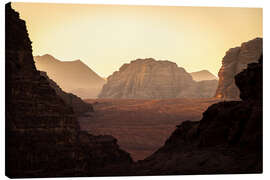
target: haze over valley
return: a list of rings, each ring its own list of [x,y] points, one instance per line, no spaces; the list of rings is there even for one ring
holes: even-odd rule
[[[5,55],[6,67],[6,175],[11,178],[77,177],[106,176],[159,175],[241,173],[262,173],[262,106],[263,94],[262,89],[263,49],[262,26],[262,9],[258,8],[141,6],[32,3],[6,3],[6,51]]]

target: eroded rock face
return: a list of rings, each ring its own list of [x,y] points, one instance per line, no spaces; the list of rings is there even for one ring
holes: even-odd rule
[[[211,96],[208,96],[209,92],[207,88],[202,87],[193,80],[190,74],[186,72],[184,68],[178,67],[175,63],[168,61],[157,61],[151,58],[145,59],[138,59],[133,61],[129,64],[125,64],[117,71],[107,78],[107,83],[103,87],[102,91],[99,95],[99,98],[106,98],[141,99],[159,99],[176,98],[187,97],[191,98],[204,97],[210,97],[214,94],[210,92]],[[216,87],[213,83],[205,82],[208,83],[208,88],[216,89]],[[199,89],[207,90],[202,92]]]
[[[70,106],[71,106],[75,114],[80,115],[87,112],[92,112],[94,111],[92,105],[84,102],[82,99],[75,95],[71,93],[67,93],[62,90],[55,82],[48,77],[46,72],[41,71],[40,74],[42,76],[46,78],[50,85],[55,91],[58,96],[62,98],[65,103]]]
[[[110,136],[93,136],[80,130],[79,125],[72,108],[69,106],[59,97],[46,78],[40,75],[40,72],[36,70],[33,59],[31,44],[24,21],[19,18],[19,14],[12,9],[10,2],[6,6],[6,175],[13,178],[34,177],[78,176],[93,175],[120,174],[119,165],[126,167],[132,162],[129,154],[121,150],[116,143],[116,139]]]
[[[239,89],[235,86],[234,76],[240,72],[247,67],[247,64],[254,62],[258,62],[259,57],[262,53],[262,38],[257,38],[250,41],[246,42],[241,45],[241,47],[232,48],[227,51],[222,61],[222,66],[218,74],[219,78],[219,84],[216,92],[215,97],[226,99],[239,99],[239,93],[240,93]]]
[[[240,95],[243,101],[233,101],[221,102],[210,106],[203,114],[202,120],[197,122],[186,121],[179,125],[166,142],[165,145],[148,158],[142,161],[137,164],[138,171],[135,173],[142,174],[188,174],[231,173],[262,173],[262,57],[260,62],[249,64],[247,68],[235,77],[235,81],[241,92]]]

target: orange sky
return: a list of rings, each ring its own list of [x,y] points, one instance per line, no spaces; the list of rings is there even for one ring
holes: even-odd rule
[[[152,57],[156,59],[173,61],[190,72],[206,69],[217,75],[219,69],[221,65],[222,58],[227,50],[232,47],[238,46],[243,42],[250,40],[256,37],[262,37],[262,8],[227,8],[205,7],[185,7],[153,6],[137,6],[64,4],[32,3],[12,3],[12,7],[20,13],[21,18],[25,20],[30,37],[33,42],[33,55],[51,54],[58,59],[63,60],[71,60],[80,59],[101,76],[106,77],[119,69],[122,64],[127,63],[134,59]]]

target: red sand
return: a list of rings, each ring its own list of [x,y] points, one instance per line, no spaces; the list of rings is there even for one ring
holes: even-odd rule
[[[95,112],[91,113],[92,117],[83,116],[79,118],[81,128],[95,135],[111,135],[118,139],[118,143],[121,148],[129,152],[134,160],[141,160],[152,154],[156,150],[163,145],[166,140],[175,129],[175,126],[186,120],[190,120],[194,121],[202,119],[202,113],[212,104],[218,102],[218,99],[208,98],[202,99],[177,99],[155,100],[145,100],[123,99],[88,99],[86,102],[93,104]]]

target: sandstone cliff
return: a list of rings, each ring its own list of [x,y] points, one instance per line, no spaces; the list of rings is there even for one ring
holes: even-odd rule
[[[233,101],[221,102],[210,106],[203,114],[203,118],[197,122],[186,121],[179,125],[161,148],[152,155],[144,160],[139,162],[136,168],[136,174],[182,174],[237,173],[262,173],[262,55],[258,63],[249,64],[247,69],[240,73],[235,77],[235,81],[241,92],[240,95],[243,101]]]
[[[178,67],[175,63],[168,61],[157,61],[151,58],[145,59],[138,59],[133,61],[129,64],[125,64],[117,71],[107,78],[107,83],[103,87],[102,91],[99,95],[99,98],[110,98],[143,99],[156,99],[179,98],[186,97],[190,98],[207,97],[212,97],[216,88],[216,83],[208,81],[199,84],[193,80],[190,74],[186,72],[184,68]]]
[[[262,52],[262,38],[257,38],[250,41],[244,43],[239,47],[232,48],[227,51],[222,61],[222,66],[218,73],[219,79],[219,84],[216,92],[215,97],[226,99],[239,99],[239,89],[235,86],[234,76],[240,72],[247,67],[247,64],[254,62],[258,62],[258,60]]]
[[[191,72],[190,75],[192,76],[193,80],[197,81],[210,80],[217,80],[218,78],[214,75],[208,71],[206,70],[201,70],[203,71]]]
[[[37,71],[33,60],[31,43],[26,28],[25,22],[19,18],[19,14],[12,9],[10,2],[6,6],[6,25],[5,29],[6,33],[6,115],[6,175],[13,178],[34,177],[78,176],[105,175],[122,174],[118,167],[127,167],[132,161],[129,154],[120,149],[117,144],[117,140],[111,136],[94,136],[80,130],[78,122],[71,107],[66,104],[57,94],[45,77],[41,76],[39,71]]]
[[[76,115],[81,115],[84,113],[89,112],[93,112],[93,107],[89,104],[85,103],[82,99],[71,93],[67,93],[62,90],[55,82],[48,77],[46,72],[42,72],[41,70],[40,75],[46,78],[50,85],[55,91],[58,96],[62,98],[67,105],[71,106],[73,110]]]
[[[102,88],[106,81],[98,75],[85,64],[81,60],[69,61],[61,61],[48,54],[46,54],[42,56],[35,56],[34,58],[35,64],[38,70],[45,71],[49,77],[51,79],[57,83],[65,92],[69,92],[74,94],[82,98],[96,98],[100,92]]]

